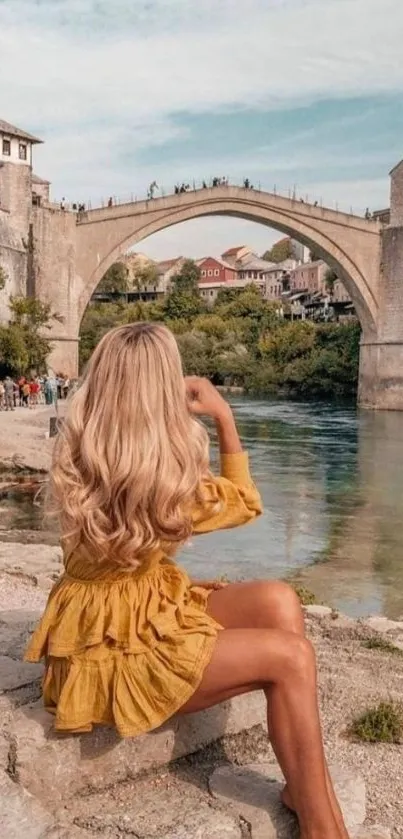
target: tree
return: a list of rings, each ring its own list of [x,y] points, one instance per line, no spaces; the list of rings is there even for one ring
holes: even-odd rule
[[[51,343],[44,335],[44,330],[50,330],[52,320],[63,321],[59,315],[52,313],[50,306],[35,298],[10,297],[10,320],[8,325],[0,327],[0,360],[14,375],[34,369],[38,371],[46,369],[46,359],[51,349]]]
[[[331,296],[333,293],[335,284],[338,279],[337,273],[331,268],[327,268],[324,278],[325,285],[328,292]]]
[[[165,317],[172,320],[183,319],[189,321],[205,310],[205,307],[200,297],[198,283],[200,279],[200,269],[193,260],[186,260],[183,265],[180,271],[171,278],[171,290],[166,298],[164,307]]]
[[[224,305],[231,303],[235,300],[240,292],[236,289],[232,288],[221,287],[218,292],[215,301],[214,308],[219,308]]]
[[[292,243],[290,238],[284,238],[273,245],[271,249],[266,251],[263,255],[263,259],[270,262],[279,263],[283,262],[288,259],[293,257]]]
[[[119,292],[124,293],[129,290],[128,269],[122,262],[116,262],[107,270],[97,288],[97,292],[111,293],[115,293]]]
[[[316,262],[320,260],[321,260],[321,256],[314,248],[310,250],[310,262]]]
[[[198,294],[199,290],[198,285],[200,281],[201,275],[200,269],[194,261],[194,260],[189,259],[185,260],[181,268],[171,279],[171,286],[172,290],[183,291],[190,293],[191,292]]]
[[[277,329],[263,336],[259,343],[259,347],[261,355],[273,363],[281,366],[295,359],[308,354],[313,348],[315,341],[315,327],[312,322],[304,321],[287,322],[279,324]]]
[[[157,266],[153,263],[150,262],[145,264],[137,269],[134,274],[132,280],[132,286],[140,291],[150,288],[158,287],[159,282],[159,278]]]
[[[0,291],[4,290],[7,278],[7,274],[4,268],[0,265]]]

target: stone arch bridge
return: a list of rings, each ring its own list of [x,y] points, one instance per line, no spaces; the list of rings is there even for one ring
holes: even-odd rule
[[[51,336],[54,346],[51,358],[52,367],[73,375],[77,373],[79,330],[82,317],[92,295],[107,269],[127,250],[155,232],[190,219],[215,215],[238,217],[264,224],[292,237],[313,249],[336,271],[350,293],[362,326],[360,370],[360,402],[366,406],[403,409],[403,278],[396,263],[398,247],[392,228],[379,219],[368,219],[265,192],[230,186],[222,186],[149,200],[95,209],[79,215],[49,208],[47,217],[43,209],[37,220],[42,229],[35,231],[41,250],[35,254],[37,264],[35,294],[51,303],[53,310],[63,315],[63,323],[55,326]],[[403,266],[403,239],[399,238],[399,243]]]

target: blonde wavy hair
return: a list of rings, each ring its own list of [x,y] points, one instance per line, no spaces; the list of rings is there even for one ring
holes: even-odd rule
[[[118,327],[107,333],[96,347],[79,388],[70,400],[65,418],[54,448],[50,487],[51,498],[58,512],[63,539],[72,539],[76,545],[83,544],[101,561],[110,560],[121,566],[135,567],[145,555],[164,544],[183,543],[191,533],[190,507],[200,490],[202,480],[209,475],[209,444],[207,431],[189,412],[179,351],[174,336],[163,325],[142,322]]]

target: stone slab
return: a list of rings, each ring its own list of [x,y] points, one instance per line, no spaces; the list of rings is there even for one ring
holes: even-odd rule
[[[313,605],[308,605],[304,607],[305,613],[309,616],[315,616],[321,618],[330,617],[334,611],[331,608],[323,605],[315,604],[311,604]]]
[[[42,839],[53,824],[53,819],[50,813],[46,811],[42,805],[19,785],[13,782],[4,771],[0,776],[0,835],[6,839]]]
[[[284,784],[284,779],[279,768],[272,764],[262,763],[243,766],[223,766],[218,768],[209,779],[210,791],[214,797],[231,803],[233,810],[251,825],[252,839],[298,839],[299,835],[297,820],[281,803],[280,794]],[[353,837],[365,822],[365,783],[360,777],[347,770],[332,766],[331,773],[336,792],[348,829]]]
[[[0,655],[0,694],[17,689],[40,679],[43,673],[43,665],[17,661],[4,655]]]
[[[26,789],[43,801],[57,803],[67,796],[89,788],[94,790],[101,789],[123,779],[136,777],[139,773],[165,764],[196,751],[228,734],[235,734],[260,724],[266,728],[266,705],[263,697],[259,692],[240,697],[198,714],[174,718],[155,732],[133,738],[121,739],[113,729],[96,727],[91,734],[75,735],[57,735],[53,730],[53,719],[43,708],[41,703],[22,708],[15,712],[11,728],[11,733],[17,776]]]
[[[241,829],[233,817],[229,815],[216,811],[206,809],[206,811],[196,812],[191,820],[187,820],[182,824],[175,827],[164,834],[164,839],[242,839]]]
[[[390,620],[388,618],[381,616],[373,616],[365,619],[365,624],[375,631],[381,633],[387,633],[392,631],[402,633],[403,635],[403,622]]]
[[[389,828],[378,825],[374,825],[370,827],[364,827],[360,829],[355,838],[356,839],[391,839],[392,836],[391,831]]]
[[[58,546],[54,546],[41,543],[27,545],[16,542],[14,543],[2,543],[0,554],[0,571],[9,572],[18,572],[32,579],[43,578],[49,579],[50,583],[59,577],[62,570],[62,549]]]

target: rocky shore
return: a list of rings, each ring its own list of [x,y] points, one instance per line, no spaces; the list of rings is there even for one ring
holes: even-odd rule
[[[5,476],[23,472],[46,472],[50,469],[52,446],[52,441],[49,437],[49,423],[50,417],[55,415],[54,407],[41,405],[31,410],[24,408],[18,408],[12,413],[0,411],[0,477],[5,480]],[[62,402],[58,410],[60,414],[64,412]]]
[[[79,736],[56,736],[52,731],[52,719],[42,708],[40,697],[41,665],[21,663],[22,652],[44,605],[52,583],[61,571],[60,549],[45,545],[1,544],[0,575],[0,703],[2,720],[0,738],[0,824],[8,824],[7,839],[121,839],[126,836],[141,839],[297,839],[295,823],[279,803],[280,777],[272,751],[267,741],[264,704],[257,693],[187,719],[178,719],[156,732],[133,740],[121,741],[107,729]],[[327,754],[353,836],[363,839],[397,839],[403,835],[403,744],[355,742],[349,732],[352,720],[381,701],[401,702],[403,683],[403,624],[378,617],[355,621],[320,605],[306,607],[307,631],[317,650],[320,679],[320,702]],[[23,554],[28,550],[32,570],[28,571]]]

